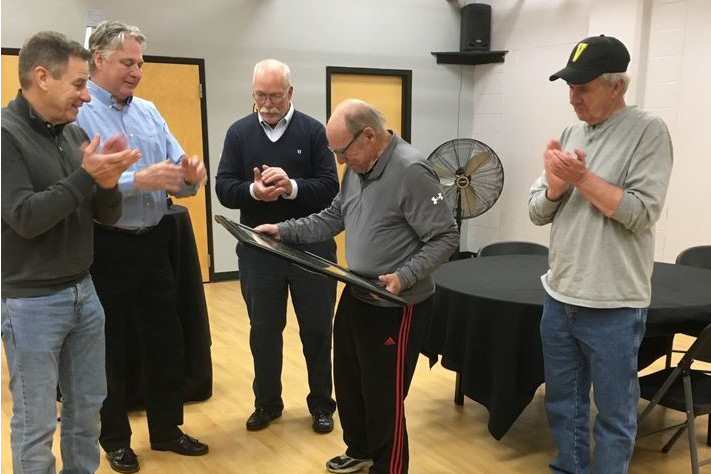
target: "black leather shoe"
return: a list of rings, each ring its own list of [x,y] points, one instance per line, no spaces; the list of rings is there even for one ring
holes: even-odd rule
[[[106,452],[106,457],[110,464],[110,466],[114,471],[122,473],[135,473],[140,469],[137,457],[130,447],[128,448],[122,448],[115,450]]]
[[[252,431],[256,431],[261,430],[265,428],[274,420],[280,417],[282,413],[272,413],[267,410],[263,408],[256,408],[254,412],[251,414],[246,423],[247,430]]]
[[[201,456],[207,454],[209,449],[207,444],[203,443],[188,435],[183,433],[180,437],[175,440],[166,442],[151,442],[151,449],[159,451],[170,451],[181,455],[190,456]]]
[[[320,433],[329,433],[334,429],[334,424],[332,414],[324,411],[318,411],[312,415],[313,419],[312,427],[315,432]]]

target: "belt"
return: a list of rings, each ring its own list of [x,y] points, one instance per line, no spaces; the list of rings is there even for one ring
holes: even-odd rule
[[[137,236],[145,234],[155,229],[158,226],[152,226],[143,228],[131,229],[117,227],[96,223],[96,226],[101,229],[108,231],[115,232]]]

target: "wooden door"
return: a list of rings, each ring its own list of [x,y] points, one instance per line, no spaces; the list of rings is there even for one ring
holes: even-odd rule
[[[178,62],[173,58],[167,58],[146,56],[143,76],[135,95],[154,102],[157,108],[168,124],[171,131],[188,155],[196,155],[204,161],[204,153],[207,137],[203,135],[205,121],[202,104],[203,98],[201,82],[201,60],[182,60]],[[209,252],[211,246],[209,240],[210,235],[208,202],[209,196],[208,189],[202,187],[194,197],[174,199],[174,203],[187,207],[190,214],[198,251],[203,281],[209,281],[211,262]],[[1,99],[3,107],[16,96],[19,87],[17,50],[3,50],[2,58]]]
[[[329,117],[332,111],[341,101],[351,98],[357,98],[375,106],[383,113],[386,119],[386,128],[390,129],[406,140],[410,141],[410,107],[411,71],[327,67],[327,113]],[[347,265],[345,254],[345,233],[341,233],[336,238],[338,249],[338,264]],[[339,182],[342,178],[345,166],[337,163]]]

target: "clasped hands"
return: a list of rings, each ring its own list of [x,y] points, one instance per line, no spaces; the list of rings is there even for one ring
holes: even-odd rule
[[[552,200],[557,200],[564,194],[570,185],[577,186],[585,180],[589,172],[586,166],[585,159],[586,155],[582,150],[577,148],[572,152],[562,152],[559,140],[551,140],[548,144],[544,152],[544,166],[548,183],[547,197]]]
[[[274,201],[283,195],[287,196],[291,194],[293,190],[292,184],[290,179],[286,172],[281,167],[271,167],[267,165],[263,165],[261,170],[257,167],[253,167],[254,177],[254,182],[253,192],[256,198],[262,201]]]

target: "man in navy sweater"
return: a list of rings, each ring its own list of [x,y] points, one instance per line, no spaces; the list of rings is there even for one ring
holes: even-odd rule
[[[240,210],[240,222],[251,227],[307,216],[328,207],[338,191],[338,179],[333,155],[328,149],[324,126],[313,118],[295,110],[291,102],[293,92],[288,65],[272,59],[265,59],[255,65],[253,77],[253,96],[259,110],[239,120],[228,129],[216,179],[216,192],[219,200],[226,207]],[[333,414],[336,404],[332,397],[331,358],[331,338],[336,289],[335,280],[306,271],[292,264],[238,244],[237,249],[242,293],[250,318],[250,345],[254,361],[254,378],[255,410],[246,422],[247,430],[253,431],[265,428],[282,413],[283,407],[281,379],[283,342],[282,333],[286,323],[287,289],[290,294],[300,328],[300,334],[307,367],[310,391],[306,402],[313,419],[313,431],[327,433],[333,430]],[[336,261],[336,246],[333,238],[319,243],[304,245],[300,248],[332,261]]]

